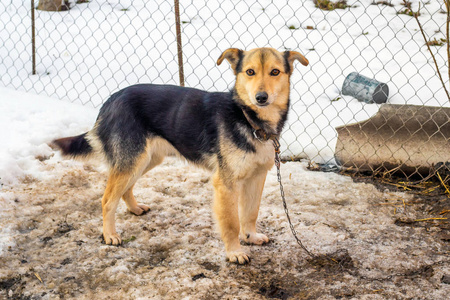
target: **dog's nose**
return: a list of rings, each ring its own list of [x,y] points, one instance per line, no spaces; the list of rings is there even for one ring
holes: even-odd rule
[[[268,94],[265,92],[258,92],[255,97],[258,103],[261,104],[265,104],[267,102],[268,98]]]

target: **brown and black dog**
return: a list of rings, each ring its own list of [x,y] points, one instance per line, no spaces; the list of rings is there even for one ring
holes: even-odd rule
[[[122,241],[115,228],[115,214],[120,198],[124,200],[129,210],[138,216],[149,210],[148,206],[136,202],[132,190],[139,177],[161,163],[166,155],[177,155],[189,161],[212,171],[215,194],[213,208],[225,246],[227,258],[232,262],[243,264],[249,261],[249,255],[241,249],[239,234],[244,242],[260,245],[270,240],[264,234],[255,232],[262,191],[267,173],[274,163],[274,146],[269,138],[278,137],[286,121],[289,107],[290,77],[294,69],[295,60],[306,66],[309,60],[296,51],[279,52],[271,48],[259,48],[248,51],[232,48],[223,52],[216,63],[220,65],[225,58],[230,64],[236,76],[235,87],[229,92],[208,92],[196,89],[165,85],[140,84],[128,87],[113,94],[102,106],[94,127],[91,131],[77,136],[58,139],[54,141],[64,155],[75,157],[102,157],[109,165],[109,177],[102,201],[103,221],[103,236],[106,244],[119,245]]]

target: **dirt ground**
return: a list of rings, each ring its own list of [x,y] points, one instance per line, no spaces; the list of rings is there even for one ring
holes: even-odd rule
[[[0,299],[301,299],[446,299],[450,293],[449,221],[442,219],[420,221],[426,218],[449,217],[441,212],[449,209],[450,203],[446,195],[427,199],[364,182],[355,182],[349,177],[337,174],[308,171],[304,163],[287,163],[282,165],[283,181],[292,221],[303,243],[319,257],[311,258],[296,244],[287,224],[279,193],[275,170],[271,171],[268,177],[259,218],[259,229],[272,240],[265,246],[243,245],[253,258],[250,264],[241,266],[228,263],[225,259],[223,245],[216,230],[211,210],[213,193],[208,173],[174,159],[167,159],[163,165],[145,175],[137,184],[135,191],[137,200],[151,207],[150,213],[137,217],[126,211],[124,203],[119,206],[116,225],[125,245],[118,247],[101,244],[101,199],[107,176],[96,167],[76,162],[50,159],[41,163],[49,175],[41,179],[25,178],[22,184],[11,187],[4,186],[0,195]]]

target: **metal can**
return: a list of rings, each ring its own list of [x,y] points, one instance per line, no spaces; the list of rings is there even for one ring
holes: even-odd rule
[[[348,75],[344,81],[342,89],[342,94],[352,96],[360,101],[363,101],[367,103],[375,103],[380,104],[386,102],[388,97],[389,91],[388,85],[386,83],[382,83],[374,79],[369,78],[362,75],[356,72],[353,72]]]

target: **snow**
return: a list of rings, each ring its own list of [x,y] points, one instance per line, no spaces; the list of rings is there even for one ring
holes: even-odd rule
[[[414,18],[396,13],[404,8],[401,0],[392,1],[393,7],[373,4],[373,0],[349,1],[350,8],[326,12],[315,8],[312,0],[296,1],[279,0],[275,1],[239,1],[180,1],[186,85],[212,91],[225,91],[233,85],[234,76],[227,64],[217,67],[216,62],[222,51],[230,47],[250,48],[268,46],[281,50],[290,49],[302,52],[311,63],[306,68],[298,64],[292,78],[292,110],[281,141],[285,156],[306,157],[318,163],[333,163],[336,140],[335,127],[367,119],[378,111],[379,105],[361,103],[349,96],[339,95],[345,77],[354,71],[388,84],[390,91],[389,103],[437,106],[449,106],[448,100],[436,74],[432,61]],[[93,0],[88,3],[74,5],[69,11],[57,13],[36,11],[37,76],[31,74],[29,1],[13,0],[0,15],[0,22],[6,25],[0,33],[0,39],[4,44],[0,51],[0,84],[22,90],[97,107],[112,93],[131,84],[147,82],[178,84],[178,72],[173,5],[171,1],[105,1]],[[443,38],[445,15],[441,13],[443,1],[414,1],[411,7],[416,11],[420,2],[422,6],[420,19],[429,38]],[[446,47],[433,47],[442,73],[446,74],[445,68],[447,64]],[[291,30],[288,26],[294,26],[298,30]],[[330,101],[340,96],[340,101]]]
[[[55,154],[48,144],[54,139],[58,137],[74,135],[90,130],[95,121],[98,110],[91,108],[55,100],[47,97],[29,94],[0,87],[0,121],[2,146],[0,150],[0,185],[10,185],[26,178],[38,179],[47,176],[41,171],[42,160],[49,159]]]
[[[367,183],[358,183],[343,175],[308,171],[304,162],[282,164],[282,177],[292,221],[304,244],[313,252],[338,258],[338,250],[345,250],[351,260],[339,266],[322,266],[302,252],[292,237],[281,202],[275,169],[270,170],[266,183],[257,227],[272,240],[266,247],[243,245],[253,258],[249,266],[236,266],[225,262],[223,245],[216,230],[211,210],[213,193],[209,173],[171,157],[139,180],[135,189],[135,197],[152,209],[144,216],[132,216],[121,202],[116,217],[118,231],[127,242],[120,248],[101,244],[101,199],[106,182],[106,170],[95,165],[64,159],[48,145],[55,138],[79,134],[88,131],[95,121],[100,103],[119,88],[138,82],[177,83],[177,66],[174,60],[174,31],[169,29],[173,20],[172,4],[166,1],[96,1],[76,6],[68,12],[52,14],[37,11],[40,41],[38,75],[29,75],[28,41],[23,38],[29,27],[24,1],[13,0],[6,10],[0,13],[0,22],[8,25],[0,33],[0,40],[5,41],[0,50],[0,84],[16,89],[0,88],[0,297],[56,299],[128,298],[133,299],[260,299],[268,297],[303,299],[332,299],[345,297],[355,299],[413,298],[445,299],[450,292],[450,286],[441,279],[449,275],[448,242],[440,238],[441,230],[436,222],[406,226],[399,226],[397,220],[412,220],[436,216],[424,210],[414,195],[376,187]],[[292,81],[292,111],[283,138],[284,155],[304,155],[317,162],[332,162],[336,137],[335,126],[366,119],[377,112],[379,106],[365,104],[346,96],[334,103],[346,74],[356,71],[389,84],[391,90],[390,103],[448,106],[413,18],[395,15],[402,1],[392,1],[395,7],[368,5],[373,1],[348,1],[352,8],[328,13],[315,9],[311,1],[290,2],[292,9],[286,7],[286,1],[207,2],[209,9],[200,9],[207,1],[183,2],[182,20],[191,21],[183,26],[184,50],[188,63],[185,68],[187,85],[210,90],[227,90],[234,80],[228,67],[214,65],[221,51],[231,46],[249,48],[269,45],[278,49],[291,48],[304,53],[311,63],[309,67],[297,66]],[[445,22],[438,1],[431,1],[422,11],[421,19],[430,37]],[[288,30],[286,24],[298,27],[315,26],[317,30]],[[437,49],[439,64],[445,65],[443,48]],[[160,29],[149,37],[146,29]],[[244,18],[238,18],[236,11],[247,12]],[[56,28],[70,35],[58,36]],[[223,12],[210,17],[215,8]],[[269,20],[273,26],[261,25]],[[124,31],[122,24],[131,24]]]

